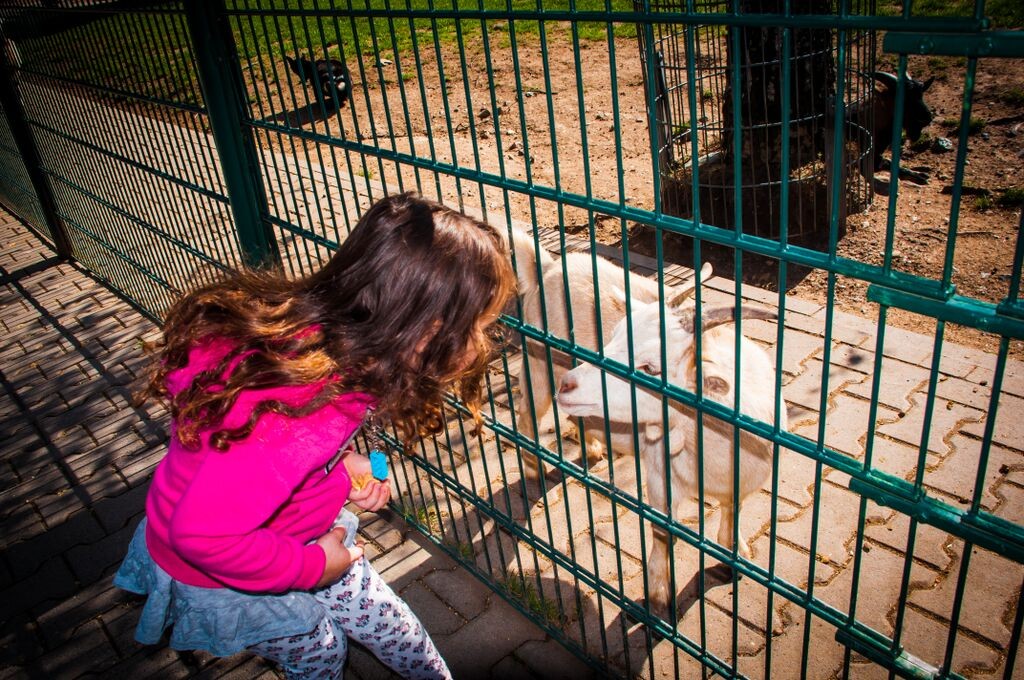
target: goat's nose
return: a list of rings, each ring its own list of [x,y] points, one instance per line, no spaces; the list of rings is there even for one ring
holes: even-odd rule
[[[559,388],[559,394],[563,394],[574,391],[578,387],[578,383],[575,377],[571,373],[567,373],[562,377]]]

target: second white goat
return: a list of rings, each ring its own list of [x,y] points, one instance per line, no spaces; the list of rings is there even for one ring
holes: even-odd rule
[[[603,391],[600,368],[585,363],[563,375],[557,399],[560,409],[573,416],[584,417],[604,413],[604,404],[612,421],[636,423],[649,503],[667,514],[669,481],[674,502],[697,497],[699,480],[696,410],[669,400],[667,434],[663,429],[662,395],[644,388],[635,389],[635,413],[630,382],[608,373]],[[620,321],[604,351],[606,357],[629,364],[628,327],[631,323],[635,368],[655,377],[664,373],[667,382],[694,393],[696,388],[694,304],[682,302],[665,305],[666,366],[662,367],[661,304],[632,302],[630,316]],[[739,473],[734,470],[734,426],[707,414],[703,418],[703,485],[706,498],[719,500],[722,513],[717,542],[726,547],[733,546],[734,509],[766,483],[772,471],[772,443],[740,429]],[[702,369],[703,395],[727,406],[733,407],[736,347],[734,326],[735,306],[706,308],[703,313]],[[775,371],[772,360],[760,346],[741,336],[740,409],[743,414],[771,424],[775,415]],[[650,566],[650,598],[655,606],[666,612],[670,601],[668,545],[666,532],[655,530]],[[775,312],[757,308],[742,308],[743,318],[775,319]],[[787,429],[786,409],[779,409],[779,428]],[[750,556],[749,548],[740,535],[738,549],[741,555]],[[671,475],[665,468],[665,445],[668,441]],[[738,498],[734,498],[734,487],[738,485]]]

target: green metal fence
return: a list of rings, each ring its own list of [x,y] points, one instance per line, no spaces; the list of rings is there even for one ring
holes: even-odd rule
[[[521,320],[520,306],[502,318],[513,336],[537,341],[546,379],[525,385],[521,344],[512,341],[488,378],[489,406],[480,432],[453,399],[446,433],[393,460],[399,494],[394,507],[462,564],[605,676],[943,677],[985,675],[1015,677],[1022,625],[1024,444],[1018,421],[1024,401],[1024,310],[1019,299],[1024,225],[1011,197],[993,219],[1005,235],[991,257],[1002,266],[986,299],[958,292],[957,249],[964,247],[974,91],[979,65],[1024,58],[1024,34],[1004,29],[1024,21],[1013,2],[993,6],[994,26],[982,0],[956,7],[793,0],[714,2],[364,0],[162,2],[9,2],[0,11],[3,44],[0,200],[64,256],[72,256],[158,320],[176,294],[222,268],[269,262],[300,276],[325,261],[374,199],[410,188],[524,234],[559,259],[572,251],[604,256],[653,279],[662,294],[713,253],[722,276],[697,287],[700,306],[735,300],[778,309],[778,323],[746,321],[740,327],[772,355],[776,363],[774,417],[763,421],[738,412],[739,391],[723,404],[603,355],[604,336],[590,341]],[[663,396],[663,423],[682,406],[721,420],[735,442],[757,435],[772,442],[771,479],[738,510],[733,539],[746,535],[753,552],[746,557],[713,531],[726,511],[703,493],[662,510],[650,504],[647,470],[630,451],[587,461],[564,418],[538,424],[524,394],[552,393],[559,357],[568,356]],[[871,198],[854,176],[871,140],[837,133],[871,100],[869,71],[877,58],[897,72],[944,69],[959,98],[953,121],[956,155],[934,276],[923,276],[903,260],[913,191],[890,181],[871,209],[884,223],[872,257],[851,254],[840,241]],[[674,606],[664,611],[650,605],[650,556],[657,536],[668,536]],[[750,139],[773,139],[768,196],[746,192]],[[337,60],[349,71],[344,94],[289,66],[284,59]],[[700,182],[723,157],[728,221],[713,227]],[[753,119],[744,108],[757,68],[779,100],[776,119]],[[797,93],[814,78],[801,64],[828,67],[810,133]],[[862,291],[859,316],[836,309],[837,293],[851,286]],[[967,351],[945,338],[968,328],[993,352]],[[788,283],[810,272],[818,302],[785,293]],[[933,319],[924,334],[911,334],[887,324],[895,316]],[[747,228],[761,200],[774,201],[769,229]],[[612,292],[588,285],[601,313],[615,315]],[[795,199],[813,177],[814,222]],[[774,61],[750,55],[752,39],[774,50]],[[547,476],[530,482],[529,467],[539,459]],[[902,86],[895,97],[896,120],[908,104]],[[901,135],[896,129],[892,163],[900,165]],[[807,224],[818,224],[818,239],[804,240]],[[576,297],[573,314],[593,313]],[[624,423],[636,446],[643,433]],[[697,445],[697,460],[716,451]]]

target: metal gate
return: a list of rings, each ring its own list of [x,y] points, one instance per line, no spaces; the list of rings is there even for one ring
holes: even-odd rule
[[[551,2],[392,0],[50,1],[23,1],[0,8],[3,41],[0,199],[61,255],[73,257],[157,320],[177,293],[227,267],[275,263],[299,277],[326,260],[373,200],[412,189],[522,234],[516,269],[537,272],[542,250],[556,261],[544,282],[545,311],[567,306],[563,288],[573,289],[566,330],[545,313],[532,324],[521,304],[502,317],[511,339],[488,379],[489,406],[481,429],[452,398],[447,432],[393,458],[398,492],[394,509],[604,676],[875,677],[1015,676],[1022,624],[1024,441],[1018,420],[1024,404],[1024,309],[1019,300],[1024,227],[1013,186],[989,201],[1002,240],[992,250],[993,292],[986,299],[958,293],[956,259],[964,213],[978,208],[964,178],[972,147],[974,97],[979,68],[1024,58],[1024,34],[1006,29],[1024,21],[1014,3],[956,8],[887,3],[823,14],[798,10],[800,3],[688,2],[667,6],[624,0]],[[955,155],[934,277],[904,266],[914,190],[890,180],[871,208],[881,224],[874,257],[859,257],[842,248],[840,224],[862,221],[839,196],[842,177],[863,167],[849,158],[866,150],[840,133],[852,118],[844,97],[831,97],[831,134],[809,162],[831,179],[823,242],[808,246],[789,239],[785,198],[778,235],[743,230],[743,191],[734,191],[730,229],[703,223],[699,196],[682,217],[663,206],[664,140],[690,145],[691,159],[706,158],[696,136],[703,105],[712,100],[740,122],[743,32],[763,30],[776,41],[782,97],[777,184],[783,198],[801,179],[790,162],[793,35],[810,28],[825,36],[837,64],[847,63],[851,37],[869,34],[878,59],[901,77],[911,64],[943,72],[959,93],[958,110],[945,113]],[[707,359],[696,363],[693,385],[671,381],[633,356],[642,339],[665,337],[675,316],[662,310],[657,328],[634,328],[626,357],[604,353],[610,327],[584,335],[584,317],[596,314],[606,322],[638,311],[644,289],[663,301],[703,263],[702,249],[729,253],[733,272],[698,284],[692,304],[706,310],[724,302],[773,309],[779,319],[736,324],[774,364],[767,416],[751,416],[737,388],[716,399],[715,386],[745,384],[739,361],[709,384]],[[584,434],[559,412],[540,418],[563,370],[576,363],[599,367],[603,391],[626,389],[634,416]],[[705,486],[706,457],[730,456],[733,499],[751,473],[740,450],[753,439],[767,440],[766,477],[744,502],[719,502]],[[652,505],[649,468],[635,451],[648,440],[666,443],[660,465],[696,460],[696,501],[682,485],[660,489],[672,502]],[[671,96],[684,113],[678,126],[661,130],[658,38],[667,34],[683,53],[689,77]],[[718,66],[699,61],[700,36],[712,36],[732,58]],[[667,548],[670,607],[657,607],[658,547]],[[685,449],[672,432],[680,417],[695,424],[701,444]],[[701,91],[698,69],[720,68],[732,87]],[[810,299],[785,293],[796,272],[819,283]],[[837,308],[837,294],[849,287],[864,292],[854,313]],[[742,283],[748,256],[759,257],[762,288]],[[946,335],[964,328],[989,352],[949,343]],[[892,144],[893,177],[904,153],[899,125],[883,142]],[[833,93],[870,76],[838,68]],[[895,326],[912,315],[933,320],[922,334]],[[896,121],[910,105],[905,81],[892,99]],[[650,393],[661,398],[655,417],[637,411]],[[614,454],[595,455],[593,443],[617,437]],[[737,153],[725,169],[740,183],[742,161]],[[708,442],[712,432],[740,447],[717,449]],[[666,245],[680,237],[691,245],[683,257]],[[619,279],[611,291],[599,274],[606,266]],[[738,336],[727,344],[733,356],[748,353]],[[717,340],[697,334],[697,356]],[[699,167],[687,179],[698,196]]]

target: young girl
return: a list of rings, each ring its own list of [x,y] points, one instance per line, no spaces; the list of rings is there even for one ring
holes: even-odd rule
[[[148,597],[135,636],[141,643],[157,643],[169,626],[173,649],[202,649],[221,657],[247,649],[281,664],[290,677],[340,677],[349,638],[361,642],[402,677],[450,678],[447,667],[420,622],[374,570],[355,541],[357,518],[342,507],[347,500],[366,510],[378,510],[390,500],[390,485],[376,480],[354,488],[352,480],[369,476],[370,462],[347,446],[368,416],[395,426],[405,442],[442,429],[442,397],[453,389],[475,413],[481,399],[480,382],[494,348],[489,331],[512,293],[514,278],[502,238],[489,225],[410,194],[386,198],[370,208],[322,270],[295,281],[278,272],[244,271],[188,294],[169,310],[158,360],[142,397],[166,400],[172,417],[169,451],[157,468],[147,497],[146,512],[113,583]]]

